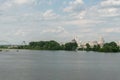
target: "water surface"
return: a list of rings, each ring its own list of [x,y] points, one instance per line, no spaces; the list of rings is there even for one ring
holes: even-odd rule
[[[21,50],[18,52],[15,51],[17,50],[11,50],[7,52],[6,51],[0,52],[0,80],[120,80],[120,54],[118,53],[104,53],[88,52],[84,52],[78,51],[80,52],[68,51],[39,51],[25,50]]]

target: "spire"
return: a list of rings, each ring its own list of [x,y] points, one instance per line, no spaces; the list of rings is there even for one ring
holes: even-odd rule
[[[105,42],[103,37],[101,35],[100,37],[100,43],[104,43]]]
[[[105,42],[103,37],[101,35],[100,37],[99,44],[102,48]]]

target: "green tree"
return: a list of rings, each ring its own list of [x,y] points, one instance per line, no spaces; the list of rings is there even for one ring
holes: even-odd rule
[[[87,51],[91,51],[91,45],[90,47],[89,43],[86,44],[86,49]]]
[[[94,45],[92,49],[94,51],[99,51],[100,49],[100,45]]]
[[[112,42],[108,43],[104,44],[104,45],[102,49],[99,51],[106,52],[119,52],[119,46],[116,46],[118,45],[114,42]]]
[[[61,47],[59,43],[53,40],[49,41],[44,41],[34,42],[30,42],[29,45],[31,49],[35,49],[44,50],[57,50],[61,49]]]
[[[76,49],[78,46],[76,42],[75,43],[69,42],[70,43],[66,43],[65,46],[65,50],[76,50]]]

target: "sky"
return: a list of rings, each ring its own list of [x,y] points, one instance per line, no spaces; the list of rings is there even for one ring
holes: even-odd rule
[[[23,41],[29,42],[32,41],[51,40],[55,40],[59,42],[64,42],[69,41],[75,37],[73,36],[77,36],[81,41],[87,41],[98,40],[100,36],[104,37],[105,41],[120,41],[120,36],[119,38],[120,32],[120,0],[0,0],[0,41],[9,41],[10,43],[19,44]]]

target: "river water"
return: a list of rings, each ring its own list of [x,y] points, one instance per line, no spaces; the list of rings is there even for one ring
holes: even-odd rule
[[[18,52],[15,50],[9,50],[11,51],[6,51],[0,52],[0,80],[120,80],[120,53],[105,53],[89,52],[85,52],[77,51],[79,52],[69,51],[39,51],[25,50],[21,50]]]

